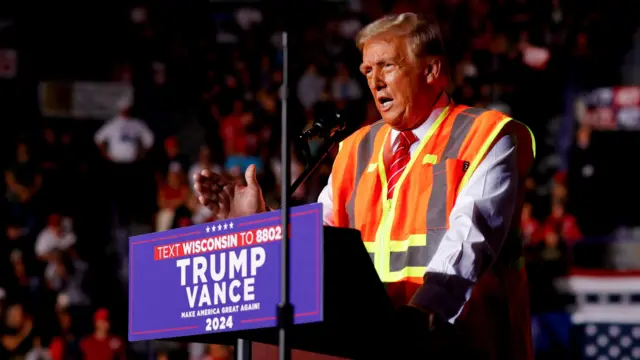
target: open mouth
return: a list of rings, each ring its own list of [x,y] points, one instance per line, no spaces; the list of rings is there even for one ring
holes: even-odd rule
[[[384,96],[382,96],[378,98],[378,101],[380,105],[380,109],[384,111],[384,110],[388,110],[393,104],[393,98]]]

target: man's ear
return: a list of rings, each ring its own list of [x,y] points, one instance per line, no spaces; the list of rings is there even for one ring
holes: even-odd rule
[[[438,58],[426,58],[426,64],[424,72],[426,83],[432,84],[436,82],[440,75],[442,67],[442,61]]]

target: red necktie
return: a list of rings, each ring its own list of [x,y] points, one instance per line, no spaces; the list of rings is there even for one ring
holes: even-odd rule
[[[411,145],[418,140],[412,131],[399,132],[397,139],[398,144],[396,149],[393,154],[388,171],[390,175],[388,178],[388,200],[393,198],[395,188],[403,172],[411,159],[409,150]]]

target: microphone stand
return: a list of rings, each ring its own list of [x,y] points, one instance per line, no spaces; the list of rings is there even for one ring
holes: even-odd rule
[[[290,144],[288,134],[287,107],[288,87],[288,33],[283,31],[283,79],[281,96],[282,110],[281,139],[281,194],[282,198],[281,203],[282,231],[283,237],[281,241],[281,301],[277,309],[277,323],[279,331],[279,360],[291,360],[291,348],[288,333],[294,322],[294,308],[290,301],[290,242],[289,222],[290,210],[289,208],[290,198],[292,194],[289,189],[291,175]]]
[[[291,196],[304,181],[316,170],[319,165],[341,140],[347,136],[344,125],[328,136],[319,153],[312,159],[308,159],[310,153],[308,143],[310,136],[303,134],[297,140],[304,145],[306,160],[305,168],[301,175],[290,186],[291,180],[291,148],[288,133],[287,108],[288,86],[288,34],[285,30],[282,35],[283,57],[283,81],[281,91],[282,116],[281,121],[281,215],[282,238],[281,243],[281,300],[277,307],[277,325],[279,332],[279,360],[291,360],[291,345],[289,337],[289,332],[294,323],[294,307],[290,300],[290,239],[289,224]],[[243,339],[238,339],[235,351],[236,359],[241,360],[250,360],[252,355],[251,342]]]

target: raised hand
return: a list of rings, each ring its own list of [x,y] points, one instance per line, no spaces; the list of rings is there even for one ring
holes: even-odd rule
[[[256,166],[251,164],[245,171],[245,178],[247,185],[243,185],[237,184],[220,174],[215,173],[207,169],[203,170],[194,176],[195,183],[194,188],[199,195],[199,201],[210,209],[218,219],[226,219],[250,215],[266,211],[265,203],[263,197],[261,189],[257,181]]]

